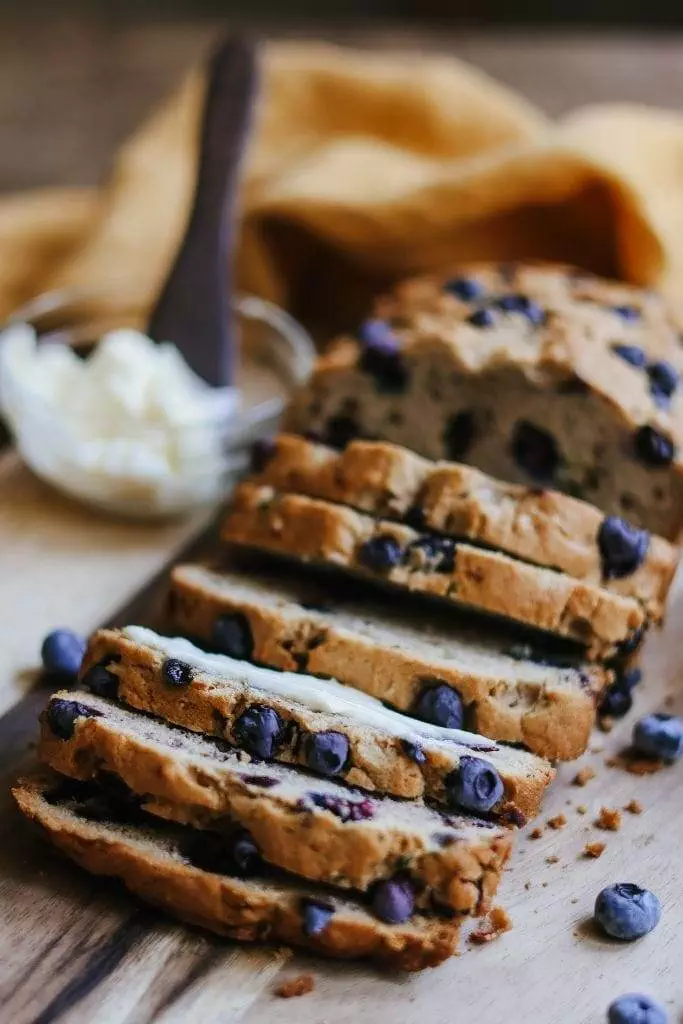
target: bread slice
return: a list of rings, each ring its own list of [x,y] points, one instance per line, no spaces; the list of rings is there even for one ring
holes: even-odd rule
[[[483,809],[461,799],[462,786],[472,771],[485,771],[491,804],[485,810],[501,818],[521,824],[538,811],[543,793],[555,773],[546,762],[527,752],[493,743],[486,738],[454,729],[442,729],[390,711],[374,699],[333,681],[261,668],[221,655],[207,655],[185,640],[165,638],[141,627],[127,627],[123,632],[99,630],[90,641],[80,677],[87,688],[191,730],[224,739],[262,759],[298,764],[366,790],[412,799],[427,797],[441,803],[473,811]]]
[[[516,560],[506,555],[433,535],[419,533],[408,526],[375,518],[340,505],[298,495],[276,493],[272,488],[244,482],[237,488],[223,524],[222,538],[231,544],[273,553],[319,566],[338,569],[453,603],[458,607],[497,616],[583,645],[589,660],[605,660],[619,655],[646,627],[646,617],[640,603],[551,570]]]
[[[426,908],[446,908],[458,914],[481,914],[487,910],[512,847],[513,831],[486,821],[444,813],[419,801],[407,802],[384,797],[368,798],[368,794],[278,763],[250,763],[248,756],[221,743],[121,707],[95,695],[62,691],[53,696],[43,714],[39,758],[57,772],[81,780],[98,779],[104,771],[122,782],[148,812],[195,827],[233,833],[237,827],[246,829],[260,856],[271,865],[310,880],[342,888],[370,892],[377,883],[399,875],[409,880],[415,892],[417,905]]]
[[[21,812],[35,822],[58,849],[91,873],[117,878],[142,899],[185,921],[240,941],[286,943],[306,947],[322,955],[341,958],[371,957],[394,968],[411,971],[437,965],[457,951],[459,922],[415,914],[403,924],[386,924],[371,913],[361,900],[282,875],[245,878],[204,869],[197,864],[206,862],[201,852],[201,834],[150,818],[134,824],[121,819],[118,805],[111,806],[104,793],[83,792],[74,782],[51,774],[20,780],[12,791]]]
[[[252,567],[221,573],[199,565],[180,565],[171,571],[169,607],[172,628],[211,649],[283,670],[305,672],[351,685],[402,711],[420,715],[420,699],[428,689],[445,685],[454,689],[462,700],[466,728],[496,740],[521,744],[548,760],[571,760],[585,751],[595,719],[595,705],[611,676],[600,665],[574,665],[566,658],[553,665],[554,652],[534,651],[517,637],[463,623],[433,608],[384,609],[381,602],[358,601],[353,593],[341,597],[338,591],[288,579]]]
[[[294,435],[283,434],[259,449],[259,471],[251,483],[272,486],[276,491],[297,493],[349,506],[372,515],[402,521],[414,527],[467,540],[558,571],[641,602],[650,618],[660,621],[678,559],[679,550],[662,538],[634,533],[622,519],[605,521],[604,513],[588,503],[557,492],[502,482],[463,464],[429,461],[402,447],[384,442],[353,441],[341,452]],[[633,550],[622,551],[624,530]]]
[[[388,441],[405,446],[430,459],[466,462],[499,479],[560,490],[588,500],[608,514],[617,515],[673,541],[683,524],[683,354],[680,343],[683,319],[661,296],[564,267],[517,264],[513,266],[482,265],[405,281],[375,303],[370,320],[359,325],[356,338],[347,334],[326,347],[306,385],[296,393],[285,423],[287,429],[339,447],[356,437]]]

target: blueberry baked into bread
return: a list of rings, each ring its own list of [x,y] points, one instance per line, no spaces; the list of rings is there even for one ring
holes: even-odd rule
[[[180,565],[171,572],[169,603],[170,626],[174,631],[197,639],[200,646],[282,670],[335,679],[379,699],[397,709],[439,725],[462,727],[500,741],[521,744],[549,761],[574,759],[585,751],[595,719],[595,707],[612,674],[596,664],[578,664],[563,652],[535,649],[513,634],[461,621],[450,611],[393,602],[390,612],[367,594],[359,595],[356,587],[340,595],[340,589],[291,578],[246,565],[223,573],[200,565]]]
[[[632,524],[672,540],[683,523],[683,396],[678,385],[683,368],[682,319],[659,295],[560,266],[519,264],[502,266],[480,265],[446,274],[407,280],[376,302],[370,317],[351,335],[338,338],[319,359],[309,383],[295,397],[286,422],[287,429],[339,448],[357,437],[395,442],[433,460],[462,461],[501,479],[536,487],[551,487],[588,500],[609,515],[625,516]]]
[[[476,734],[419,721],[385,708],[378,700],[331,680],[272,670],[222,655],[208,655],[184,639],[164,637],[141,627],[131,626],[122,631],[100,630],[91,639],[82,667],[82,684],[93,692],[188,729],[219,738],[259,759],[299,765],[321,776],[330,776],[360,789],[410,799],[425,797],[456,810],[482,812],[519,825],[537,813],[545,790],[555,773],[548,763],[528,752],[501,745]]]

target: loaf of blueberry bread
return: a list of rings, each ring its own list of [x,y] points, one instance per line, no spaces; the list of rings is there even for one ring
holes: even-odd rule
[[[435,725],[462,727],[500,741],[521,744],[548,760],[571,760],[585,751],[595,719],[595,706],[612,675],[599,665],[577,664],[563,652],[535,649],[512,634],[455,621],[447,609],[393,606],[390,612],[351,589],[342,595],[308,581],[294,581],[250,565],[224,573],[199,565],[180,565],[171,572],[169,610],[172,629],[215,651],[275,668],[335,679]]]
[[[142,899],[185,921],[241,941],[285,943],[308,948],[319,954],[341,958],[371,957],[391,967],[409,971],[437,965],[457,951],[459,921],[415,912],[410,886],[401,879],[385,883],[369,908],[366,899],[303,881],[266,867],[241,836],[218,836],[165,822],[126,803],[117,793],[112,799],[106,789],[49,773],[21,780],[12,791],[21,812],[34,821],[57,848],[92,874],[117,878]]]
[[[369,319],[361,323],[356,334],[337,339],[320,358],[309,382],[294,398],[285,427],[339,448],[355,437],[396,442],[430,459],[464,461],[502,480],[554,488],[588,500],[610,515],[626,516],[631,523],[673,541],[683,522],[683,398],[679,384],[683,363],[683,318],[655,293],[600,279],[565,267],[517,264],[504,266],[486,265],[406,281],[376,302]]]
[[[332,568],[450,602],[461,609],[497,616],[583,645],[590,661],[615,657],[641,637],[647,621],[640,602],[546,568],[520,561],[509,556],[438,535],[419,532],[408,526],[360,513],[345,506],[294,494],[279,494],[269,487],[244,482],[237,488],[223,524],[222,538],[231,544],[276,554],[321,567]]]
[[[400,521],[418,529],[441,533],[504,552],[525,561],[552,568],[642,602],[651,620],[660,621],[678,558],[678,549],[662,538],[635,527],[619,516],[605,516],[595,506],[555,491],[504,483],[462,463],[432,462],[404,448],[386,442],[352,441],[341,452],[298,436],[285,434],[259,445],[254,452],[257,471],[250,482],[273,487],[276,491],[297,493],[345,505],[370,514]]]
[[[332,776],[358,788],[403,798],[429,798],[456,809],[484,813],[518,824],[537,813],[545,789],[555,775],[549,764],[531,753],[495,743],[479,735],[425,723],[385,708],[379,701],[334,681],[260,667],[222,655],[208,655],[184,639],[163,637],[135,625],[120,631],[97,631],[88,646],[81,673],[82,683],[90,690],[199,733],[223,739],[257,759],[302,765],[318,775]]]
[[[43,715],[39,758],[62,775],[81,780],[117,779],[144,811],[201,829],[241,835],[244,847],[269,864],[312,881],[371,894],[383,891],[382,883],[398,877],[413,890],[415,906],[460,914],[482,914],[488,909],[512,845],[512,830],[480,819],[460,817],[417,801],[401,801],[381,796],[372,798],[331,779],[315,777],[299,769],[271,762],[252,762],[248,755],[227,745],[124,708],[91,694],[60,692],[52,697]]]

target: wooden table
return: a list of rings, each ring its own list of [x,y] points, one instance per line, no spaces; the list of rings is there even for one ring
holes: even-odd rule
[[[680,966],[683,930],[680,858],[683,835],[680,766],[640,779],[604,764],[625,743],[632,719],[608,735],[596,734],[592,750],[581,762],[595,767],[598,776],[583,789],[570,785],[579,765],[562,767],[540,820],[564,813],[567,826],[533,841],[523,832],[499,895],[516,924],[512,932],[435,970],[411,977],[387,977],[369,967],[320,962],[279,949],[243,949],[180,926],[141,907],[116,887],[96,881],[54,857],[12,810],[6,784],[32,755],[28,748],[46,692],[35,673],[40,638],[59,623],[87,632],[103,621],[146,618],[163,588],[163,567],[206,525],[204,517],[160,527],[121,525],[89,513],[48,491],[6,454],[0,458],[0,802],[0,1020],[13,1024],[92,1021],[98,1024],[145,1024],[149,1021],[260,1024],[351,1024],[372,1019],[399,1024],[473,1022],[480,1024],[599,1024],[611,999],[625,991],[646,990],[670,1005],[672,1022],[683,1020],[683,984]],[[7,188],[49,181],[92,181],[100,174],[115,144],[211,37],[212,26],[117,27],[81,25],[30,28],[16,24],[0,33],[0,184]],[[479,39],[438,34],[419,41],[475,59],[556,112],[588,99],[638,98],[665,103],[674,99],[683,44],[679,41]],[[661,896],[665,914],[655,934],[626,947],[598,937],[589,925],[593,901],[601,886],[619,880],[647,884]],[[683,593],[679,586],[671,602],[668,630],[648,641],[645,685],[638,697],[637,712],[662,705],[666,694],[676,693],[683,642],[679,626]],[[592,825],[600,806],[622,807],[635,797],[645,806],[642,816],[625,813],[621,832],[603,834]],[[285,1001],[273,997],[276,980],[307,970],[315,974],[315,992],[299,1000]],[[584,843],[601,839],[608,845],[600,860],[582,858]],[[135,593],[161,572],[161,583],[131,605]],[[381,44],[410,42],[384,32]],[[683,711],[677,693],[672,706]]]

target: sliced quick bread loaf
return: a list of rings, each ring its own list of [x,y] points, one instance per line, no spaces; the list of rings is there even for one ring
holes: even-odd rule
[[[215,650],[279,669],[335,678],[401,710],[442,725],[454,723],[496,740],[522,744],[548,760],[577,758],[585,750],[595,718],[595,705],[611,675],[597,665],[575,665],[565,658],[554,665],[550,651],[533,651],[528,645],[497,631],[453,621],[453,613],[432,608],[394,608],[389,613],[381,605],[323,588],[249,568],[221,573],[199,565],[181,565],[172,570],[169,603],[172,628]],[[456,694],[442,693],[444,686]]]
[[[237,489],[223,524],[222,539],[235,545],[270,552],[323,567],[338,569],[452,603],[461,608],[496,616],[582,644],[590,660],[614,658],[641,636],[647,623],[641,603],[551,570],[511,558],[503,554],[431,534],[420,533],[407,526],[360,513],[347,507],[299,495],[279,494],[269,487],[244,482]]]
[[[447,805],[520,823],[538,811],[542,795],[555,773],[546,762],[527,752],[503,746],[475,734],[440,728],[390,711],[377,700],[336,682],[263,668],[221,655],[207,655],[184,639],[162,637],[141,627],[127,627],[123,632],[103,630],[93,635],[82,666],[81,681],[91,690],[200,733],[222,738],[258,758],[300,765],[367,790],[405,798],[427,797]]]
[[[416,913],[401,923],[384,923],[361,900],[278,873],[248,878],[231,875],[236,866],[234,851],[216,846],[210,835],[162,822],[149,816],[134,824],[122,816],[119,801],[110,802],[105,792],[50,774],[21,780],[12,791],[21,812],[38,824],[54,845],[90,873],[118,878],[134,893],[180,919],[240,941],[291,943],[327,956],[343,958],[372,957],[392,967],[410,971],[436,965],[457,951],[458,923]],[[395,910],[395,917],[409,908],[409,896],[398,888],[385,911]]]
[[[499,478],[534,486],[549,486],[589,500],[608,514],[625,516],[635,524],[674,541],[683,522],[683,353],[680,342],[683,320],[659,295],[561,267],[517,264],[512,266],[483,265],[407,281],[377,301],[370,319],[360,325],[356,337],[343,336],[326,349],[306,386],[297,393],[286,421],[286,429],[341,447],[355,436],[395,442],[431,459],[463,461]]]
[[[620,517],[606,517],[596,507],[558,492],[505,483],[459,463],[431,462],[406,449],[384,442],[354,441],[341,452],[286,433],[257,448],[258,472],[251,482],[271,486],[277,491],[297,493],[346,505],[372,515],[400,520],[415,528],[446,534],[494,549],[639,600],[654,621],[660,621],[678,559],[678,549],[663,539],[632,527]]]
[[[420,801],[401,801],[384,797],[369,798],[367,793],[273,762],[251,763],[249,756],[222,743],[126,709],[95,695],[62,691],[52,697],[43,715],[39,758],[61,774],[87,781],[108,773],[121,780],[146,811],[198,828],[231,832],[240,827],[266,863],[313,881],[369,893],[378,882],[398,876],[412,884],[418,905],[427,909],[446,907],[459,914],[480,914],[487,910],[512,846],[512,830],[479,819],[465,818],[429,807]]]

